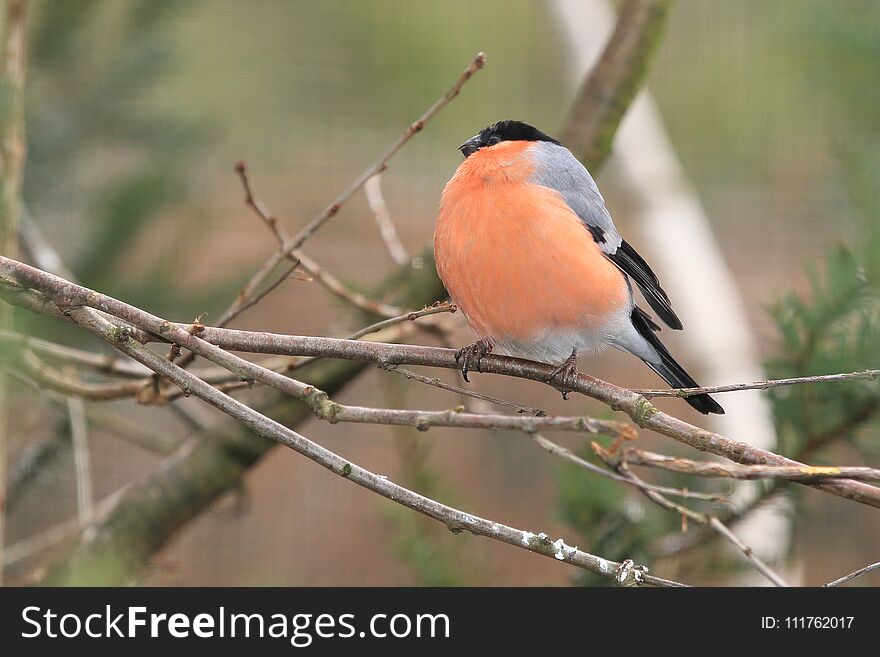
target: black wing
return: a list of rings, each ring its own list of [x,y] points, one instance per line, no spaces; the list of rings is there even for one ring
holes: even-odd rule
[[[650,319],[637,305],[630,316],[636,331],[653,347],[660,360],[653,362],[643,359],[646,364],[666,381],[672,388],[696,388],[700,386],[675,360],[654,333],[658,328]],[[685,397],[685,401],[695,409],[704,414],[724,414],[724,410],[708,393]]]
[[[671,307],[669,297],[661,287],[658,279],[644,259],[623,239],[614,253],[606,253],[607,257],[613,262],[638,285],[652,309],[656,312],[660,319],[673,329],[678,330],[682,329],[682,323]]]

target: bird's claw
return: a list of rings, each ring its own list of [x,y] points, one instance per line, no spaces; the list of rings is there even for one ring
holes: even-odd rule
[[[461,349],[456,352],[455,357],[456,363],[460,364],[463,377],[466,382],[470,382],[468,376],[468,371],[474,371],[481,372],[481,362],[483,357],[492,352],[492,346],[484,340],[480,340]]]
[[[568,394],[576,388],[577,381],[579,373],[577,367],[577,351],[573,350],[572,354],[558,367],[550,374],[548,381],[552,386],[560,388],[564,400],[568,400]]]

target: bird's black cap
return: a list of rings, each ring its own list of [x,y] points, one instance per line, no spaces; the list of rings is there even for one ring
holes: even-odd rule
[[[513,120],[500,121],[481,130],[478,134],[461,145],[458,149],[467,157],[481,148],[491,146],[504,141],[545,141],[557,144],[561,143],[534,127],[524,122]]]

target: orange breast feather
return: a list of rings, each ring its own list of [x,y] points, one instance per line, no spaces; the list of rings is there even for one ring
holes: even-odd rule
[[[482,338],[532,339],[549,329],[600,330],[614,312],[628,303],[629,295],[623,274],[604,256],[590,234],[556,191],[527,182],[532,170],[528,157],[523,157],[524,142],[506,142],[490,149],[482,149],[464,161],[444,191],[434,239],[437,270],[453,300],[459,305],[475,332]]]

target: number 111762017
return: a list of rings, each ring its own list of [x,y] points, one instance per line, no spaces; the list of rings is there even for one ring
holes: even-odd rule
[[[766,616],[761,618],[761,625],[763,629],[848,629],[852,627],[854,620],[854,616],[804,616],[777,618],[770,616]]]

